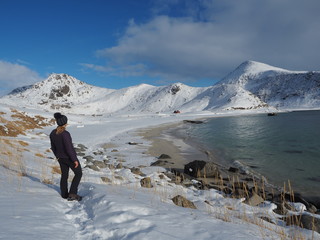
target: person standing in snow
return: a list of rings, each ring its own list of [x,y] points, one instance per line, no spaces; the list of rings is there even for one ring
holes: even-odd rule
[[[79,201],[83,198],[77,194],[79,185],[82,175],[82,169],[74,148],[72,143],[72,139],[70,133],[66,130],[68,118],[60,113],[55,113],[54,117],[58,126],[58,127],[51,132],[50,136],[51,148],[60,165],[61,171],[60,189],[62,198],[68,199],[70,201],[76,200]],[[71,184],[70,190],[68,193],[68,181],[69,171],[70,167],[75,174]]]

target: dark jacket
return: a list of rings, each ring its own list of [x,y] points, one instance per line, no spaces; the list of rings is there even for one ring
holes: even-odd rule
[[[78,161],[76,153],[72,143],[72,139],[70,133],[66,130],[59,134],[56,134],[56,129],[55,129],[50,133],[51,148],[56,158],[68,158],[75,162],[76,161]]]

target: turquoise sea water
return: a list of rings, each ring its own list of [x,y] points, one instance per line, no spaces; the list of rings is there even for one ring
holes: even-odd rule
[[[266,177],[269,183],[275,184],[282,187],[284,183],[290,181],[294,191],[310,196],[320,196],[320,111],[301,111],[299,112],[280,113],[276,116],[268,116],[264,114],[241,116],[211,118],[206,120],[204,124],[189,124],[185,131],[189,139],[190,139],[203,149],[213,152],[220,162],[226,165],[241,164],[248,167],[249,169]]]

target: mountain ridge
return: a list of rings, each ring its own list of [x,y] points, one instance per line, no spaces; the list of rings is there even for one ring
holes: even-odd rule
[[[182,83],[175,83],[165,86],[155,86],[147,84],[142,84],[117,90],[98,87],[83,82],[67,74],[51,74],[46,80],[27,86],[15,89],[9,94],[1,98],[2,102],[11,105],[19,104],[28,107],[36,107],[50,111],[63,110],[72,113],[92,114],[139,113],[172,112],[176,110],[184,112],[218,111],[225,110],[248,110],[261,109],[267,111],[272,111],[286,109],[320,109],[320,72],[292,71],[253,61],[245,61],[213,86],[205,87],[191,87]]]

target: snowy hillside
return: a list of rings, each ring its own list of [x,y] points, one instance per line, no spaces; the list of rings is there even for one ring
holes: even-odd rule
[[[53,109],[67,108],[71,108],[76,105],[79,105],[96,100],[100,97],[110,93],[114,91],[109,89],[92,86],[78,80],[73,77],[66,74],[51,74],[47,79],[41,82],[37,83],[33,85],[27,86],[13,90],[10,94],[4,97],[2,102],[6,103],[10,105],[15,105],[40,108],[48,110]]]
[[[86,109],[85,112],[93,114],[96,113],[147,113],[166,112],[171,112],[177,109],[183,108],[183,105],[187,103],[197,96],[200,92],[204,92],[205,88],[193,88],[180,83],[176,83],[169,86],[159,87],[143,84],[118,90],[111,93],[100,99],[81,106],[75,106],[73,110],[75,112],[81,112],[81,110]]]
[[[8,95],[1,98],[1,102],[10,105],[16,105],[44,109],[50,111],[60,110],[71,113],[91,114],[162,113],[170,113],[176,110],[183,112],[217,111],[226,110],[245,110],[260,109],[268,111],[291,109],[320,109],[320,72],[307,72],[289,71],[253,61],[246,61],[213,86],[200,88],[192,87],[179,83],[159,87],[143,84],[118,90],[105,89],[89,85],[66,74],[53,74],[46,80],[33,85],[16,89]]]
[[[236,86],[240,89],[243,89],[249,92],[264,102],[271,106],[281,109],[305,109],[320,108],[320,72],[312,71],[313,72],[299,71],[290,71],[270,66],[269,65],[252,61],[248,61],[243,63],[237,68],[223,79],[218,85],[228,84]]]

